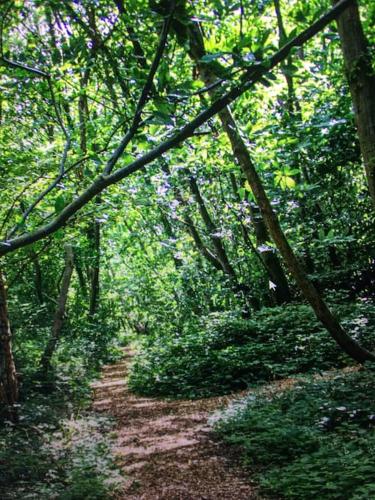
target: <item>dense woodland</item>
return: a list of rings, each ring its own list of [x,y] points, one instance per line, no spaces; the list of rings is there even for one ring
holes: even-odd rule
[[[249,390],[258,397],[245,398],[237,411],[224,414],[213,429],[216,441],[233,450],[258,485],[260,498],[368,499],[375,496],[374,372],[375,348],[375,3],[369,0],[309,1],[289,0],[1,0],[0,5],[0,481],[0,498],[111,499],[118,484],[110,480],[115,466],[107,438],[114,423],[97,421],[90,407],[90,383],[103,365],[120,359],[125,345],[136,351],[127,383],[134,394],[150,397],[196,400]],[[85,424],[94,442],[89,451],[65,450],[58,455],[45,445],[66,432],[66,420],[79,417],[93,420]],[[298,385],[271,396],[263,389],[274,381],[297,377]]]

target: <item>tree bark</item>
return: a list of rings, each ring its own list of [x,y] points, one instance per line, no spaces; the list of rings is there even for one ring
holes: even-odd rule
[[[63,325],[70,284],[74,265],[74,257],[72,245],[66,245],[65,250],[65,264],[59,297],[57,302],[51,334],[41,359],[41,374],[46,378],[51,368],[51,360],[56,348],[58,342],[60,338]]]
[[[375,209],[375,73],[372,66],[370,53],[367,41],[363,31],[357,2],[353,1],[345,11],[337,18],[337,22],[343,54],[346,73],[353,103],[360,146],[365,168],[370,195]],[[332,2],[337,4],[336,0]]]
[[[13,422],[17,419],[17,414],[15,406],[18,400],[18,384],[12,348],[12,337],[8,313],[7,302],[7,296],[4,279],[0,268],[0,402],[3,407],[4,405],[5,413]]]

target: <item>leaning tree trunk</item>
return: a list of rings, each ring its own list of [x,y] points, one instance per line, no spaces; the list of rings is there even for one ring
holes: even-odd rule
[[[60,293],[57,303],[54,318],[51,335],[49,339],[41,359],[41,373],[46,378],[51,367],[51,360],[56,348],[57,343],[61,335],[69,289],[74,265],[74,257],[72,245],[66,245],[65,250],[65,266],[62,281]]]
[[[270,240],[266,225],[262,218],[256,213],[258,208],[250,206],[250,215],[253,223],[258,245],[262,250],[261,255],[265,267],[272,282],[273,293],[278,304],[282,304],[291,300],[291,294],[285,274],[277,254],[266,244]],[[218,113],[223,128],[229,139],[232,147],[233,154],[244,173],[250,163],[252,166],[252,160],[247,147],[241,136],[236,123],[228,106]],[[189,53],[191,57],[196,63],[201,79],[208,87],[213,84],[216,78],[209,65],[201,63],[201,58],[205,55],[205,51],[203,37],[198,25],[194,23],[191,23],[188,30],[189,44]],[[210,94],[215,98],[215,91],[211,89]]]
[[[346,73],[353,103],[361,152],[364,162],[366,174],[370,195],[375,208],[375,73],[372,66],[371,58],[366,38],[363,31],[357,2],[353,1],[337,19],[338,28],[344,59]]]
[[[332,313],[315,287],[308,278],[304,269],[285,236],[258,174],[242,139],[231,116],[229,108],[225,108],[220,116],[224,128],[230,139],[234,155],[241,167],[248,181],[261,212],[264,221],[270,234],[286,264],[291,274],[296,281],[304,296],[313,309],[317,317],[335,340],[347,354],[357,361],[362,362],[369,360],[375,360],[375,355],[359,345],[356,341],[349,336]],[[204,53],[203,39],[197,23],[191,23],[189,31],[190,41],[190,50],[198,64]],[[212,82],[212,75],[208,74],[204,79],[207,84]],[[203,64],[201,71],[205,69]]]
[[[302,265],[294,253],[282,230],[278,219],[272,208],[271,204],[264,189],[260,178],[252,164],[246,169],[246,176],[261,210],[265,221],[272,238],[279,250],[290,272],[296,281],[306,299],[312,307],[317,317],[327,329],[331,335],[347,354],[357,361],[362,362],[369,360],[375,360],[375,355],[363,348],[354,340],[348,335],[334,316],[324,301],[317,290],[308,278]]]
[[[6,415],[13,420],[16,420],[16,414],[15,405],[18,399],[18,384],[15,366],[12,349],[11,332],[7,306],[7,295],[4,280],[0,268],[0,400],[1,406],[4,406]]]
[[[243,312],[248,316],[250,313],[250,306],[255,309],[259,309],[259,302],[250,292],[250,287],[245,284],[241,284],[238,280],[237,274],[229,259],[221,237],[218,234],[218,229],[215,224],[210,215],[200,191],[196,178],[188,171],[186,171],[189,177],[189,181],[190,189],[198,205],[199,211],[210,238],[212,245],[215,250],[216,257],[219,261],[223,271],[230,279],[234,291],[243,301],[246,307],[246,311]]]
[[[194,176],[188,172],[190,189],[198,205],[199,211],[208,233],[217,257],[220,262],[224,272],[229,276],[237,283],[237,277],[234,269],[230,262],[221,237],[217,235],[218,231],[209,213],[200,191],[196,180]]]

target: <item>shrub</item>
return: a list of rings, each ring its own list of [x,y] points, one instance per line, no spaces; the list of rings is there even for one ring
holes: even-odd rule
[[[182,331],[167,335],[154,334],[144,339],[141,346],[140,353],[136,358],[130,376],[130,385],[133,390],[145,395],[160,395],[178,397],[198,397],[223,394],[233,390],[245,388],[253,383],[280,378],[297,373],[341,367],[350,362],[326,331],[318,322],[307,305],[295,304],[284,307],[264,309],[256,314],[251,320],[244,320],[236,313],[211,314],[207,319],[199,324],[186,325]],[[375,336],[373,329],[375,322],[375,309],[371,304],[360,302],[337,306],[336,310],[342,321],[352,334],[368,347],[375,344]]]

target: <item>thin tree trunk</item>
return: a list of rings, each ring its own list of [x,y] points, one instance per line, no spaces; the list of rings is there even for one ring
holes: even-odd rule
[[[93,256],[92,262],[89,267],[90,290],[89,305],[89,317],[93,317],[96,313],[99,299],[100,285],[100,247],[101,237],[99,220],[95,219],[90,225],[88,232],[88,238]],[[83,153],[87,154],[87,122],[89,118],[89,112],[86,91],[90,74],[90,69],[86,68],[80,82],[81,88],[81,93],[78,105],[80,124],[80,146]],[[93,44],[91,51],[91,59],[93,60],[97,51],[97,46],[93,38],[92,42]],[[90,21],[93,31],[95,28],[95,20],[90,9]],[[101,201],[101,197],[97,196],[96,201],[96,205],[100,205]],[[84,282],[83,276],[78,274],[81,286]],[[83,179],[82,171],[78,172],[79,181]],[[86,291],[83,285],[82,290]]]
[[[33,263],[34,271],[34,277],[35,291],[38,302],[41,306],[44,302],[43,293],[43,283],[41,267],[39,261],[39,259],[37,254],[33,249],[31,252],[31,258]]]
[[[17,414],[15,406],[18,400],[18,383],[12,349],[11,332],[7,304],[7,296],[4,279],[0,268],[0,404],[5,407],[5,412],[10,419],[14,421],[17,420]]]
[[[70,284],[74,265],[74,257],[72,245],[66,245],[65,250],[65,264],[60,293],[58,299],[54,317],[51,335],[48,341],[44,352],[41,359],[41,372],[44,377],[46,377],[51,368],[51,360],[56,348],[58,342],[60,338],[63,325]]]
[[[369,190],[373,205],[375,206],[375,73],[371,62],[371,58],[367,41],[364,34],[359,14],[358,3],[354,0],[343,12],[337,19],[338,30],[340,37],[344,60],[346,73],[349,85],[354,108],[361,152],[364,161],[365,169]],[[338,2],[334,0],[334,4]]]
[[[245,221],[244,213],[241,208],[237,214],[235,210],[233,210],[234,214],[237,218],[240,224],[241,232],[244,242],[249,249],[250,249],[257,259],[260,265],[260,268],[265,272],[265,276],[268,277],[269,273],[264,261],[260,253],[252,241],[247,227]],[[236,201],[240,207],[241,201],[238,186],[235,174],[232,172],[230,175],[230,181],[233,193]],[[273,305],[277,304],[277,299],[274,294],[274,290],[268,287],[267,292],[269,299],[270,303]]]
[[[218,270],[224,272],[221,262],[217,258],[210,249],[205,246],[193,221],[189,214],[185,214],[184,217],[188,230],[191,235],[196,246],[198,250],[202,255],[204,257]]]
[[[86,300],[87,296],[87,287],[85,278],[84,273],[82,269],[80,259],[76,251],[74,254],[74,265],[77,275],[82,295]]]
[[[100,224],[99,220],[93,220],[91,228],[90,240],[93,246],[93,265],[89,266],[91,267],[90,277],[91,281],[90,292],[90,297],[89,316],[92,317],[96,314],[98,306],[99,301],[100,287],[100,254],[101,232]],[[99,196],[95,202],[99,205],[101,201]]]
[[[191,191],[197,203],[203,221],[210,236],[210,239],[215,250],[216,255],[221,264],[223,271],[237,282],[236,272],[230,262],[220,236],[217,235],[218,231],[209,213],[201,194],[195,177],[189,174],[189,183]]]
[[[167,217],[163,212],[160,206],[158,208],[162,224],[164,228],[165,233],[169,240],[177,241],[176,240],[176,236],[173,229],[171,224]],[[172,251],[172,256],[176,270],[178,270],[183,264],[182,260],[176,255],[176,250],[175,245],[173,245],[174,249],[173,253]]]
[[[111,100],[114,109],[117,109],[119,107],[119,103],[116,92],[114,88],[114,79],[110,72],[104,60],[103,64],[103,68],[104,74],[105,75],[104,82],[108,90]]]
[[[86,90],[88,84],[90,73],[90,68],[86,68],[80,80],[80,94],[78,102],[79,123],[80,137],[80,148],[85,155],[87,152],[87,122],[89,114],[87,97]],[[78,176],[81,181],[83,177],[82,169],[78,169]]]
[[[185,212],[184,217],[184,221],[189,232],[192,237],[196,247],[203,257],[205,257],[216,269],[224,272],[224,270],[221,263],[211,250],[207,248],[202,239],[189,213]],[[180,190],[175,186],[173,186],[173,189],[176,200],[183,206],[187,205]],[[162,169],[169,179],[171,174],[168,164],[162,163]]]
[[[231,265],[228,258],[224,247],[219,237],[216,238],[217,229],[209,214],[194,177],[190,176],[190,185],[191,191],[197,202],[202,220],[210,236],[214,251],[207,247],[203,241],[191,217],[188,213],[184,213],[184,220],[190,234],[191,235],[196,247],[201,254],[216,269],[223,272],[228,278],[232,289],[236,296],[243,302],[246,309],[244,312],[248,317],[250,304],[255,309],[259,309],[259,302],[256,298],[252,296],[250,287],[246,285],[239,283],[235,270]],[[180,204],[186,206],[186,203],[179,189],[174,186],[174,191],[176,199]],[[170,171],[167,165],[163,164],[162,169],[170,177]]]

